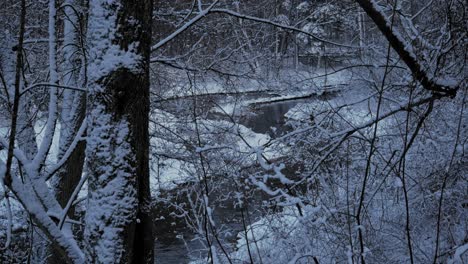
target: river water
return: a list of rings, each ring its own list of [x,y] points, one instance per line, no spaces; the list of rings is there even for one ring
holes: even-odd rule
[[[278,102],[273,103],[269,104],[266,104],[256,107],[254,111],[255,112],[253,116],[245,120],[242,124],[249,128],[256,133],[267,134],[273,137],[282,133],[286,132],[289,128],[285,125],[286,121],[285,114],[293,107],[303,100],[302,98],[301,100]]]

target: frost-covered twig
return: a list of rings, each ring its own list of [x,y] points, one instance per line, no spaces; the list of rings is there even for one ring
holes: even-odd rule
[[[210,258],[212,264],[219,263],[214,259],[217,259],[217,254],[216,249],[212,241],[209,240],[208,228],[210,229],[216,241],[220,247],[225,256],[229,263],[233,263],[229,256],[227,252],[219,239],[218,233],[212,215],[213,211],[209,204],[208,196],[210,192],[208,185],[207,173],[207,169],[205,167],[205,160],[202,152],[197,152],[199,157],[203,175],[203,179],[199,178],[200,186],[202,190],[203,195],[204,223],[204,231],[209,250],[209,254]],[[202,148],[201,136],[197,120],[198,118],[196,110],[197,104],[197,98],[194,96],[193,99],[193,120],[195,127],[196,136],[197,138],[198,148]],[[190,78],[189,78],[191,89],[192,87],[192,94],[194,95],[193,87],[194,86]]]
[[[86,92],[86,90],[85,88],[70,86],[66,85],[62,85],[55,83],[39,82],[41,83],[36,83],[23,89],[20,93],[20,97],[21,96],[28,92],[37,87],[45,86],[48,87],[59,88],[76,91],[85,92]]]

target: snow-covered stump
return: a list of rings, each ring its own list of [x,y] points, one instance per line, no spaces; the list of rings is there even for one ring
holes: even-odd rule
[[[149,212],[149,177],[148,154],[149,148],[148,125],[149,101],[149,60],[151,29],[150,25],[152,8],[151,1],[144,0],[136,1],[115,1],[97,0],[90,2],[90,13],[88,27],[88,38],[90,49],[90,58],[87,103],[88,136],[86,154],[89,177],[88,182],[88,202],[85,220],[85,230],[86,258],[88,263],[152,263],[152,224]]]

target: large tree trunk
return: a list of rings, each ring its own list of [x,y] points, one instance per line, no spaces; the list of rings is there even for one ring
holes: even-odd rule
[[[97,0],[90,2],[90,12],[88,34],[91,49],[90,56],[87,115],[88,119],[87,161],[89,172],[89,189],[85,236],[87,263],[151,263],[153,256],[152,224],[150,215],[149,170],[149,149],[148,126],[149,104],[149,61],[151,29],[152,0],[122,0],[113,2]]]

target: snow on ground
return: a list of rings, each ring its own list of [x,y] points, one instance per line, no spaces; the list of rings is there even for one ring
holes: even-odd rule
[[[212,149],[223,149],[223,151],[230,151],[242,155],[247,155],[253,163],[255,160],[254,149],[264,145],[271,140],[270,136],[253,132],[252,130],[242,125],[222,120],[199,120],[200,133],[202,134],[202,140],[211,137],[217,136],[217,145],[192,146],[185,145],[181,143],[175,143],[165,139],[154,136],[150,139],[156,153],[165,153],[167,149],[176,150],[180,153],[193,156],[197,152],[209,151]],[[185,181],[197,179],[195,167],[188,161],[176,158],[159,157],[156,155],[152,155],[151,160],[151,185],[154,190],[161,189],[170,189]],[[171,114],[160,110],[155,110],[152,116],[161,125],[176,132],[179,121],[178,118]],[[264,154],[270,158],[274,157],[275,153],[267,149]],[[195,129],[194,123],[182,125],[187,128]],[[158,129],[156,125],[150,129]],[[191,137],[195,137],[194,133]]]
[[[226,103],[221,105],[222,110],[216,107],[210,111],[226,113],[234,115],[239,114],[251,104],[276,101],[308,95],[312,93],[320,94],[326,89],[317,88],[324,85],[335,86],[348,82],[349,74],[345,72],[341,72],[324,77],[320,77],[324,72],[317,72],[313,74],[293,72],[284,73],[283,79],[290,80],[289,84],[294,83],[295,89],[291,90],[287,83],[282,83],[276,79],[269,82],[272,88],[266,87],[264,82],[249,80],[244,81],[242,91],[273,90],[280,91],[279,87],[284,88],[284,94],[276,97],[258,98],[247,100],[242,100],[242,104],[237,103]],[[217,133],[224,131],[223,143],[236,152],[247,154],[253,163],[257,160],[254,150],[272,140],[268,135],[256,133],[247,127],[222,120],[201,120],[200,123],[204,133]],[[163,158],[152,155],[150,165],[151,184],[152,190],[169,189],[175,188],[179,184],[196,178],[196,169],[191,163],[178,159]],[[287,118],[294,120],[304,120],[309,118],[311,113],[315,113],[321,109],[328,109],[339,104],[339,100],[332,101],[327,106],[325,102],[318,101],[299,103],[286,114]],[[180,121],[175,115],[159,110],[153,112],[151,119],[158,121],[167,128],[175,130]],[[225,92],[227,88],[215,80],[209,80],[197,84],[197,88],[193,93],[198,94]],[[365,115],[365,111],[361,111],[349,108],[343,111],[343,118],[353,123],[361,123],[371,118]],[[156,150],[163,147],[170,147],[188,151],[185,146],[159,138],[153,136],[150,140],[152,146],[156,146]],[[56,162],[57,158],[60,124],[57,123],[51,151],[48,157],[48,162],[52,163]],[[43,137],[45,121],[38,121],[35,125],[35,130],[37,134],[37,142],[39,145]],[[188,91],[182,83],[180,90],[174,89],[164,95],[164,97],[181,96],[181,90]],[[269,159],[279,156],[271,149],[266,148],[263,153]],[[86,183],[78,198],[85,198],[87,194]],[[0,135],[6,136],[9,129],[3,126],[0,130]],[[14,211],[19,210],[19,205],[13,203]],[[6,155],[5,151],[0,151],[1,158]],[[215,146],[202,146],[202,149],[208,149]],[[152,130],[156,129],[155,125],[151,125]],[[186,124],[192,127],[193,124]]]
[[[236,263],[251,263],[251,256],[254,263],[270,263],[274,264],[293,263],[311,263],[312,260],[303,259],[302,262],[297,260],[306,255],[317,256],[321,254],[320,244],[319,240],[312,243],[310,234],[316,232],[316,228],[324,224],[327,218],[327,213],[325,209],[308,205],[303,208],[303,216],[300,216],[295,207],[286,207],[280,212],[264,216],[246,227],[247,232],[242,231],[238,233],[236,246],[234,251],[229,253],[230,259]],[[227,260],[219,248],[214,249],[221,261],[220,263],[227,263]],[[189,263],[191,264],[206,263],[206,260],[197,259]],[[346,258],[346,252],[342,252],[344,258]],[[321,260],[326,259],[326,256],[321,256]],[[330,259],[330,263],[334,262]]]
[[[284,116],[290,121],[307,122],[317,124],[335,122],[344,125],[343,129],[355,127],[368,123],[376,118],[377,100],[376,101],[377,94],[369,92],[363,84],[357,83],[352,83],[352,89],[346,88],[341,90],[339,94],[326,100],[316,100],[302,101],[298,103],[287,112]],[[378,135],[385,134],[392,125],[392,120],[385,119],[379,122],[379,126],[377,131]],[[384,100],[381,109],[380,115],[402,106]]]
[[[215,107],[210,110],[214,112],[227,113],[231,115],[241,115],[250,104],[270,102],[304,96],[313,93],[320,94],[328,88],[319,89],[325,85],[333,87],[349,82],[351,74],[343,71],[325,76],[325,70],[319,70],[313,73],[293,71],[283,71],[279,78],[264,81],[241,79],[235,86],[238,91],[278,90],[281,95],[276,97],[263,97],[247,100],[242,100],[242,103],[226,103],[219,105],[222,109]],[[194,178],[196,171],[193,165],[178,159],[159,158],[152,155],[150,165],[151,183],[152,189],[171,189],[181,183]],[[230,148],[240,153],[248,153],[271,140],[268,135],[256,133],[242,125],[220,120],[203,120],[202,123],[207,132],[214,132],[218,130],[225,131],[226,135],[225,139]],[[188,89],[189,83],[178,83],[179,89],[172,89],[164,94],[164,97],[179,96],[183,95],[215,93],[226,92],[226,85],[215,79],[208,79],[197,83],[197,89],[192,90]],[[309,118],[311,113],[325,107],[323,102],[314,101],[309,103],[299,103],[285,115],[290,119],[297,120]],[[175,129],[179,120],[175,115],[157,109],[152,115],[152,119],[162,123],[166,128]],[[357,111],[353,109],[346,109],[344,118],[353,122],[362,122],[371,118],[362,111]],[[56,162],[57,158],[60,123],[57,123],[51,151],[48,157],[48,162],[52,163]],[[172,145],[173,148],[186,148],[160,138],[151,137],[151,144],[155,147]],[[39,145],[43,137],[45,121],[38,121],[35,125],[35,130],[37,134],[37,142]],[[268,158],[276,158],[278,154],[267,148],[263,153]],[[0,131],[1,135],[5,136],[9,130],[4,126]],[[86,185],[79,195],[80,199],[86,196]],[[256,159],[254,154],[250,156],[253,163]],[[1,151],[2,158],[6,153]],[[156,129],[153,125],[151,129]],[[211,146],[202,146],[206,148]],[[332,106],[325,106],[327,108]]]
[[[174,76],[174,80],[168,85],[172,88],[159,95],[163,98],[168,98],[185,96],[198,95],[218,93],[231,92],[241,92],[258,91],[264,89],[267,87],[264,82],[260,80],[252,79],[245,79],[245,78],[237,80],[235,82],[226,82],[225,80],[221,80],[215,77],[205,77],[201,80],[196,79],[194,80],[187,80],[187,78],[177,78],[177,76]]]
[[[262,218],[248,226],[247,227],[247,237],[244,232],[239,232],[237,241],[236,250],[231,255],[232,259],[237,259],[245,262],[249,262],[248,246],[252,254],[253,259],[259,261],[259,256],[266,257],[270,256],[275,258],[269,258],[267,263],[273,263],[271,259],[275,259],[275,263],[289,263],[287,262],[295,256],[285,251],[289,247],[279,247],[285,250],[279,251],[275,250],[289,238],[291,243],[294,239],[294,230],[298,224],[299,219],[297,214],[292,210],[285,210],[285,211],[274,216],[267,216]]]
[[[242,116],[249,110],[248,106],[253,104],[278,101],[316,94],[319,95],[326,91],[341,88],[350,82],[351,73],[345,71],[330,73],[324,70],[318,70],[313,73],[289,70],[282,72],[280,77],[264,81],[239,79],[232,87],[216,79],[207,79],[189,82],[178,82],[181,80],[173,80],[176,88],[164,93],[163,98],[197,94],[197,95],[215,93],[220,93],[228,91],[253,91],[264,90],[272,91],[280,96],[272,97],[267,93],[262,97],[241,100],[233,102],[232,98],[228,97],[218,105],[214,107],[209,111],[234,116]],[[220,120],[201,120],[199,125],[205,129],[204,133],[211,133],[216,134],[224,130],[224,137],[219,145],[228,145],[230,149],[234,150],[240,153],[248,153],[271,140],[268,135],[256,133],[242,125]],[[151,171],[152,187],[156,189],[160,188],[167,189],[173,188],[179,183],[195,178],[195,169],[186,162],[176,159],[159,159],[152,157]],[[166,127],[175,131],[179,120],[175,115],[157,109],[153,114],[152,118]],[[311,114],[307,111],[314,107],[301,103],[290,111],[288,118],[301,118]],[[157,138],[151,138],[152,146],[168,146],[173,143]],[[278,154],[267,148],[263,153],[269,159],[278,157]],[[362,121],[366,118],[362,112],[354,112],[350,115]],[[202,146],[202,149],[207,149],[221,146]],[[182,149],[186,147],[174,145],[173,147]],[[193,126],[193,124],[186,124],[186,126]],[[255,161],[255,154],[251,159]]]

